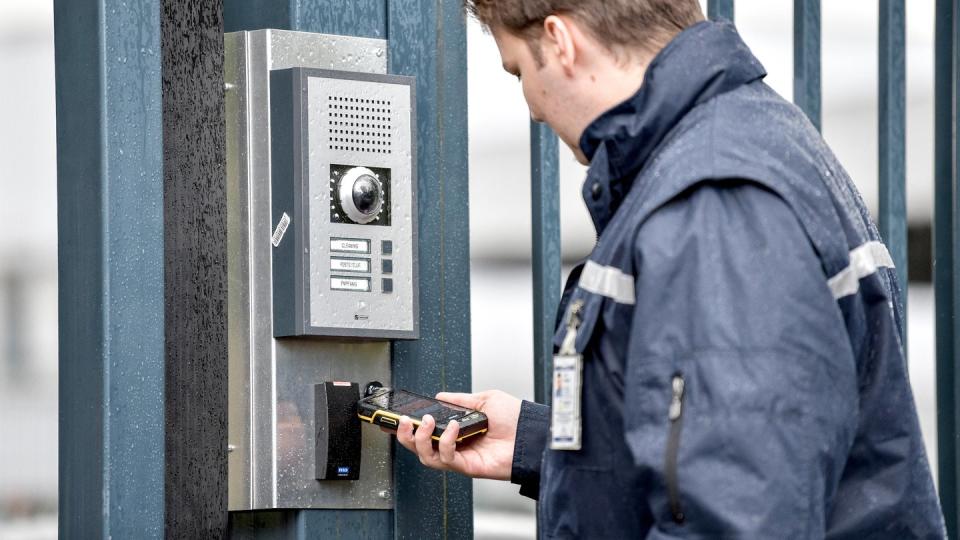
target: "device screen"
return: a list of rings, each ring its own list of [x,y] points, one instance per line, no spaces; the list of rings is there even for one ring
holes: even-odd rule
[[[437,422],[444,423],[452,419],[462,416],[471,410],[434,399],[401,390],[392,390],[375,396],[370,399],[378,408],[391,411],[396,413],[418,419],[429,413]]]

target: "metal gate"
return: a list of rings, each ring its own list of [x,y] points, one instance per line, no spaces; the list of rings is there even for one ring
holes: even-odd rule
[[[433,251],[420,257],[434,262],[420,274],[430,296],[424,298],[423,341],[394,348],[398,384],[411,388],[469,388],[469,276],[466,186],[465,33],[460,0],[215,0],[207,3],[182,0],[55,0],[60,234],[60,532],[65,537],[221,537],[226,534],[225,465],[225,335],[221,329],[225,322],[226,196],[223,187],[223,50],[224,12],[228,30],[271,27],[391,38],[391,72],[418,75],[423,151],[420,155],[421,205],[430,209],[431,221],[421,220],[420,237]],[[958,378],[960,282],[960,195],[957,182],[960,34],[960,0],[936,0],[936,156],[934,279],[936,291],[939,488],[950,536],[958,536]],[[398,467],[398,510],[381,523],[317,510],[267,515],[248,525],[298,539],[318,534],[362,535],[368,526],[380,534],[413,537],[428,529],[441,537],[471,535],[471,501],[467,481],[416,467],[405,453],[410,466]],[[907,281],[907,238],[905,194],[905,0],[880,0],[880,132],[880,226],[904,285]],[[548,127],[534,124],[531,130],[536,398],[542,402],[549,397],[552,323],[561,288],[558,144]],[[821,110],[820,0],[795,0],[794,96],[797,103],[819,127]],[[734,19],[734,0],[710,0],[709,16]],[[402,511],[404,506],[437,508],[429,514]],[[198,228],[205,232],[203,250],[194,241]]]

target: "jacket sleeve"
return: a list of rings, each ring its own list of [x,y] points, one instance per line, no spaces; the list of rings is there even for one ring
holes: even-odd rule
[[[536,500],[539,493],[540,474],[542,458],[549,432],[550,408],[547,406],[523,400],[518,421],[517,432],[512,465],[511,482],[520,485],[520,494]]]
[[[842,314],[828,286],[819,259],[792,209],[778,196],[753,183],[699,185],[656,211],[637,232],[634,254],[636,273],[636,303],[627,353],[624,428],[634,465],[650,473],[649,503],[656,523],[649,538],[823,538],[831,502],[856,431],[858,394],[855,364]]]

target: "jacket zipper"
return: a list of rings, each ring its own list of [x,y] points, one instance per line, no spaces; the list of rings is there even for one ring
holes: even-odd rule
[[[679,447],[681,431],[683,410],[683,403],[685,382],[682,374],[678,373],[672,377],[672,398],[670,403],[668,415],[670,423],[670,427],[668,439],[665,469],[670,511],[674,520],[678,524],[684,524],[685,518],[680,502],[677,473]]]

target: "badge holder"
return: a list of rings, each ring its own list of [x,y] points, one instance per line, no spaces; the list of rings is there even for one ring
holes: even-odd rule
[[[580,324],[579,314],[583,305],[583,301],[577,301],[570,307],[566,335],[558,353],[553,357],[553,385],[551,415],[551,436],[550,449],[555,450],[580,450],[582,445],[582,428],[581,407],[583,356],[577,352],[575,347],[578,328]]]

